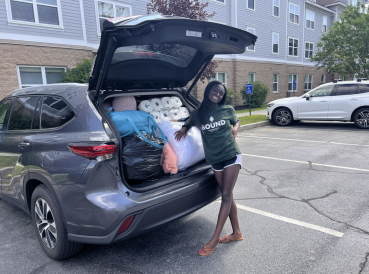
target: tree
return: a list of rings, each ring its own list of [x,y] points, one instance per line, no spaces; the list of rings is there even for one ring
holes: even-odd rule
[[[85,59],[81,62],[77,62],[76,68],[72,68],[72,69],[67,68],[66,72],[64,73],[62,79],[58,82],[61,83],[88,83],[89,81],[89,77],[93,61],[92,59]]]
[[[147,14],[155,13],[159,13],[163,15],[169,15],[178,16],[186,18],[204,21],[208,21],[208,19],[212,18],[216,13],[214,12],[210,14],[204,9],[208,6],[208,2],[204,3],[200,3],[199,0],[151,0],[147,5]],[[218,67],[219,63],[218,61],[212,61],[207,67],[204,72],[200,77],[200,81],[205,82],[205,79],[209,80],[216,77],[215,69]]]
[[[344,75],[351,75],[360,78],[369,78],[369,15],[364,5],[359,4],[356,6],[348,5],[347,7],[340,15],[341,22],[337,21],[332,26],[327,34],[323,34],[317,44],[318,48],[317,52],[310,60],[314,62],[318,62],[318,69],[322,68],[326,70],[331,69],[331,71]]]
[[[259,81],[251,82],[252,85],[253,83],[253,93],[251,96],[251,107],[255,108],[260,106],[265,103],[267,95],[269,91],[268,86]],[[246,85],[241,89],[240,93],[241,93],[244,100],[244,105],[249,105],[249,95],[246,95]]]

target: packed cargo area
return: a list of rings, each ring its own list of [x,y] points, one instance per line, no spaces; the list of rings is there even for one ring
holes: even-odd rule
[[[121,138],[121,159],[124,181],[131,187],[140,191],[144,191],[170,184],[191,176],[204,174],[209,172],[209,165],[205,164],[205,159],[200,130],[194,127],[189,130],[186,137],[180,141],[175,140],[175,132],[180,130],[186,119],[188,119],[193,108],[183,97],[181,93],[135,92],[136,93],[112,94],[105,97],[102,105],[103,111],[108,114]]]

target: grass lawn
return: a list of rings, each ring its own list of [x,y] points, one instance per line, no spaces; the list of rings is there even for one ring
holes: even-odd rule
[[[265,121],[267,120],[267,116],[265,115],[250,115],[252,116],[248,116],[238,117],[238,118],[240,121],[241,125],[244,125],[257,122]]]
[[[257,108],[251,108],[251,111],[254,111],[267,109],[267,104],[262,105],[261,107]],[[235,110],[236,114],[243,113],[247,113],[249,112],[249,108],[247,106],[247,108],[240,110],[236,110],[236,112]]]

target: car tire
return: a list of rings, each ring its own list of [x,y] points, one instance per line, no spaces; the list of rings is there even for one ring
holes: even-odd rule
[[[79,252],[83,248],[83,244],[79,243],[71,242],[68,239],[67,230],[61,217],[61,213],[50,191],[43,185],[39,185],[33,192],[31,200],[31,210],[33,225],[39,242],[45,253],[51,258],[55,260],[63,260]]]
[[[369,129],[369,108],[362,108],[358,110],[357,110],[354,115],[354,119],[353,119],[356,126],[361,129]]]
[[[286,108],[278,108],[273,114],[273,123],[279,126],[288,126],[293,122],[293,118],[292,114],[290,110]]]

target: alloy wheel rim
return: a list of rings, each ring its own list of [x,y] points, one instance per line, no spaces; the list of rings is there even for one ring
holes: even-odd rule
[[[289,112],[287,111],[282,110],[278,112],[276,116],[276,121],[277,119],[278,124],[283,125],[287,125],[290,121],[291,120],[291,116]]]
[[[57,237],[57,231],[54,217],[52,212],[48,204],[44,199],[40,198],[36,201],[35,206],[35,217],[37,229],[39,234],[41,238],[44,243],[48,248],[53,249],[56,247]]]
[[[360,111],[357,116],[357,119],[356,120],[359,125],[365,128],[369,128],[369,111],[365,110],[366,111]]]

